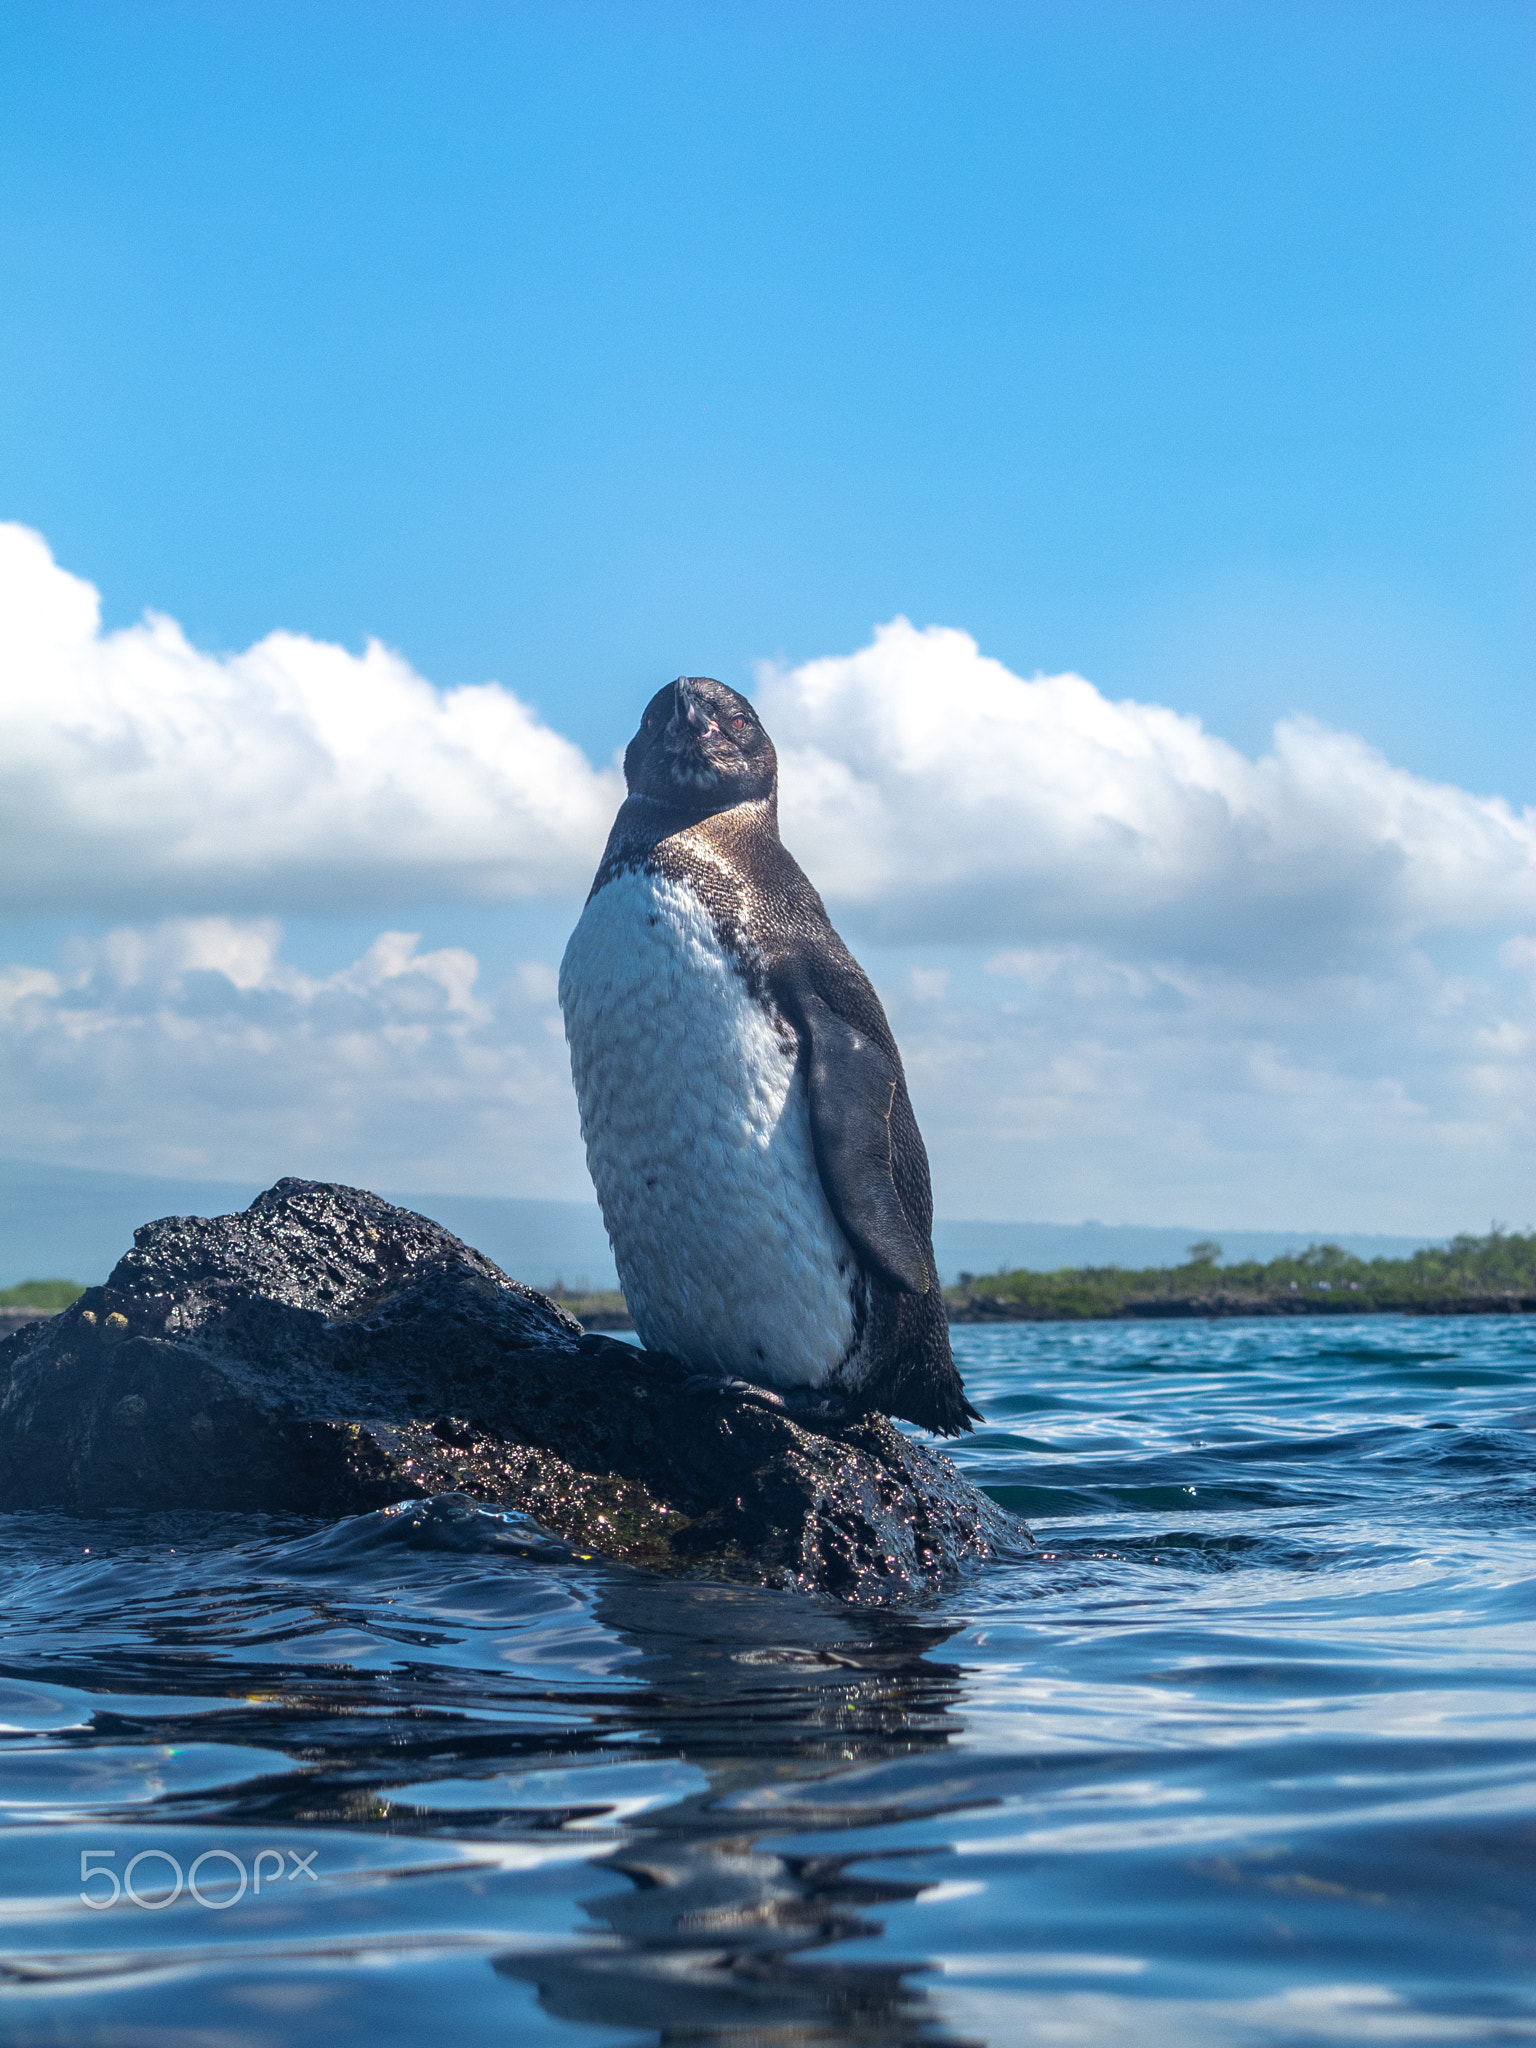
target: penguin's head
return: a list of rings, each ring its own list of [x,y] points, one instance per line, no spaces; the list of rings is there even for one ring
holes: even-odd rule
[[[681,677],[656,693],[645,710],[640,727],[625,753],[625,774],[629,792],[679,807],[716,809],[775,795],[777,766],[774,748],[748,700],[718,680],[705,677]]]

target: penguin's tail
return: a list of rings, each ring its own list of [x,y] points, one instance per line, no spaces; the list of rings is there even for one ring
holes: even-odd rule
[[[976,1424],[985,1420],[966,1395],[958,1372],[952,1367],[938,1384],[908,1385],[903,1391],[906,1397],[894,1412],[937,1435],[952,1437],[971,1432]]]

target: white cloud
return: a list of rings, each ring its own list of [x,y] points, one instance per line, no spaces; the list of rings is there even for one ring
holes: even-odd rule
[[[0,972],[0,1123],[8,1154],[127,1170],[263,1180],[285,1173],[450,1191],[588,1197],[550,963],[524,961],[500,989],[482,990],[476,956],[457,946],[423,951],[412,933],[382,932],[362,956],[327,976],[308,975],[282,959],[279,924],[211,917],[116,929],[98,941],[73,943],[63,972],[21,966]]]
[[[376,641],[361,655],[293,633],[273,633],[242,654],[214,656],[192,648],[174,620],[154,615],[126,630],[103,634],[93,586],[57,567],[41,537],[16,524],[0,524],[0,908],[14,911],[230,908],[337,910],[437,899],[510,899],[584,892],[623,789],[615,772],[594,770],[576,746],[541,723],[514,695],[494,683],[439,691]]]
[[[1157,705],[1109,701],[1080,676],[1020,678],[981,654],[967,634],[894,621],[856,654],[760,672],[757,702],[781,752],[784,837],[841,918],[863,935],[891,1009],[931,1152],[941,1212],[1066,1219],[1078,1216],[1435,1232],[1532,1217],[1528,1162],[1536,1132],[1536,949],[1526,937],[1536,913],[1536,814],[1405,773],[1358,739],[1301,719],[1280,725],[1270,754],[1254,762],[1189,718]]]
[[[905,948],[869,957],[898,1034],[932,1159],[940,1214],[1424,1232],[1532,1221],[1529,1160],[1536,1137],[1536,998],[1523,952],[1478,974],[1445,972],[1408,950],[1387,971],[1258,980],[1227,968],[1125,959],[1077,941],[915,966]],[[376,1186],[582,1198],[588,1193],[550,960],[526,957],[489,982],[472,952],[389,931],[332,973],[306,973],[285,959],[276,921],[199,918],[124,929],[67,947],[60,966],[0,969],[0,1123],[7,1153],[83,1165],[266,1181],[288,1171]]]
[[[1407,774],[1357,738],[1299,718],[1279,725],[1272,752],[1255,763],[1188,717],[1158,705],[1109,701],[1074,674],[1024,680],[982,654],[967,634],[895,620],[856,654],[760,671],[757,702],[781,752],[785,840],[831,901],[886,937],[1001,941],[1098,934],[1131,951],[1207,957],[1342,959],[1358,949],[1434,931],[1506,927],[1536,914],[1536,813]]]
[[[1536,994],[1518,958],[1451,973],[1411,947],[1370,971],[1255,976],[1229,966],[1121,958],[1100,946],[1074,942],[1005,950],[963,977],[941,1011],[882,976],[932,1160],[941,1213],[1066,1220],[1082,1217],[1254,1228],[1327,1228],[1439,1234],[1501,1220],[1524,1228],[1536,1221],[1529,1162],[1536,1147]]]
[[[1186,716],[1158,705],[1109,701],[1077,675],[1022,679],[982,654],[965,633],[893,621],[856,653],[760,673],[759,702],[782,753],[785,838],[837,911],[882,936],[1016,943],[1099,936],[1124,954],[1335,963],[1424,932],[1526,926],[1536,917],[1536,815],[1401,771],[1357,738],[1299,719],[1281,724],[1271,753],[1254,762]],[[283,631],[229,657],[197,651],[168,617],[104,635],[94,588],[56,565],[39,535],[0,524],[0,909],[117,912],[395,909],[410,902],[579,897],[590,878],[622,786],[496,683],[439,691],[378,642],[361,654]]]

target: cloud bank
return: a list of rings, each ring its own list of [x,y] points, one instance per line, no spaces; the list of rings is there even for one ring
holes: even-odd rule
[[[254,908],[330,912],[430,900],[512,900],[583,893],[623,789],[612,770],[594,771],[578,748],[542,723],[514,694],[492,683],[439,691],[375,641],[360,655],[294,633],[274,632],[240,655],[213,656],[192,647],[175,621],[156,614],[123,631],[102,633],[96,589],[56,565],[42,537],[16,524],[0,524],[0,906],[12,912]]]
[[[1231,969],[1130,961],[1083,942],[951,956],[950,969],[912,963],[904,948],[868,956],[898,1035],[933,1163],[940,1214],[1424,1231],[1533,1221],[1529,1162],[1536,1139],[1536,944],[1520,938],[1477,973],[1442,971],[1412,949],[1382,972],[1257,979]],[[284,959],[276,920],[173,919],[72,942],[60,964],[0,967],[0,1152],[79,1165],[270,1182],[283,1172],[451,1192],[587,1196],[551,959],[525,958],[493,977],[468,950],[389,930],[330,974],[305,973]]]
[[[1204,1219],[1213,1225],[1376,1229],[1439,1234],[1501,1220],[1524,1227],[1536,1220],[1530,1162],[1536,1142],[1536,967],[1511,946],[1471,970],[1442,968],[1412,947],[1370,972],[1246,973],[1240,968],[1123,959],[1103,947],[1074,943],[1003,950],[937,1001],[920,986],[891,987],[892,1006],[915,1096],[936,1109],[926,1128],[937,1185],[1008,1190],[993,1214]]]
[[[1335,959],[1432,933],[1536,925],[1536,813],[1409,774],[1354,737],[1299,719],[1281,724],[1271,753],[1256,762],[1170,708],[1107,698],[1075,674],[1023,679],[982,654],[966,633],[895,620],[858,653],[761,671],[757,699],[781,752],[785,839],[837,912],[888,938],[1020,943],[1091,937],[1149,956]],[[41,537],[17,525],[0,525],[0,908],[139,915],[191,910],[354,912],[425,902],[580,899],[623,787],[497,683],[439,690],[377,642],[361,655],[293,633],[273,633],[240,655],[201,653],[168,617],[103,634],[95,589],[56,565]]]
[[[1536,813],[1408,774],[1357,738],[1299,718],[1277,726],[1273,752],[1254,762],[1189,717],[1157,705],[1111,701],[1075,674],[1022,679],[982,654],[968,634],[894,620],[857,654],[760,671],[757,701],[782,755],[784,837],[827,894],[891,937],[996,939],[1098,934],[1138,951],[1254,956],[1277,949],[1338,954],[1431,932],[1497,928],[1536,917]]]
[[[422,951],[416,934],[385,930],[362,955],[328,976],[307,975],[281,957],[282,927],[275,921],[207,917],[116,929],[98,940],[72,942],[63,968],[0,967],[0,1148],[10,1155],[143,1172],[273,1180],[285,1172],[378,1185],[589,1198],[551,965],[524,960],[497,989],[483,990],[476,956],[457,946]]]
[[[784,835],[871,968],[901,1040],[945,1215],[1439,1231],[1531,1219],[1529,1156],[1536,1137],[1536,815],[1401,770],[1356,738],[1294,719],[1254,761],[1171,709],[1107,699],[1079,676],[1021,678],[983,656],[966,634],[894,621],[857,653],[760,672],[758,700],[782,755]],[[119,928],[55,951],[51,934],[24,936],[0,972],[0,1152],[67,1163],[262,1181],[286,1172],[443,1191],[581,1196],[588,1191],[558,1017],[547,913],[491,919],[502,965],[389,928],[364,949],[333,927],[333,972],[305,972],[284,958],[278,912],[400,915],[411,902],[580,902],[622,787],[497,684],[441,692],[380,645],[361,654],[282,632],[235,656],[199,652],[167,618],[103,634],[94,589],[56,566],[35,533],[0,526],[0,910],[121,916]]]

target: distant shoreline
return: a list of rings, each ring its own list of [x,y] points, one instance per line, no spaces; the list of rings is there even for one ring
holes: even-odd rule
[[[1112,1307],[1076,1309],[1042,1306],[997,1298],[970,1298],[946,1303],[949,1323],[967,1325],[1010,1322],[1140,1321],[1382,1315],[1436,1316],[1536,1313],[1536,1294],[1458,1295],[1435,1299],[1352,1300],[1345,1296],[1320,1299],[1315,1295],[1291,1299],[1220,1296],[1129,1300]]]
[[[946,1317],[951,1325],[979,1325],[1014,1322],[1146,1321],[1380,1315],[1442,1316],[1449,1315],[1536,1314],[1536,1293],[1464,1294],[1425,1299],[1351,1299],[1347,1293],[1323,1299],[1315,1293],[1289,1299],[1225,1295],[1151,1298],[1125,1301],[1112,1307],[1074,1308],[1033,1304],[996,1297],[947,1298]],[[632,1331],[635,1326],[626,1308],[610,1305],[586,1307],[578,1300],[564,1303],[586,1330],[597,1332]]]

